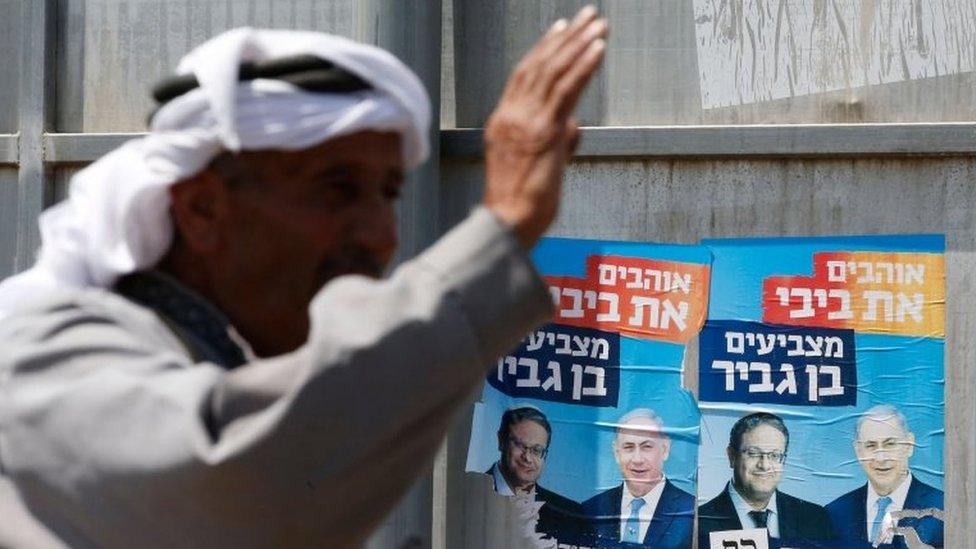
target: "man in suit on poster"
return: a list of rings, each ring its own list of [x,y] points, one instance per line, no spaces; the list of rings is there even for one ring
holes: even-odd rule
[[[665,433],[662,419],[650,409],[640,408],[627,413],[619,420],[613,446],[613,454],[623,476],[623,483],[591,498],[583,503],[583,509],[590,518],[597,536],[595,544],[600,547],[635,544],[664,549],[691,548],[695,498],[678,488],[664,476],[663,465],[670,453],[671,442]]]
[[[827,506],[837,537],[852,547],[858,544],[866,546],[879,542],[878,546],[888,548],[906,548],[904,538],[886,536],[882,525],[886,516],[896,511],[909,510],[944,509],[944,495],[942,491],[923,482],[911,473],[907,462],[914,452],[915,437],[908,427],[905,417],[893,405],[879,405],[870,409],[859,418],[854,445],[854,451],[867,477],[868,483],[839,497]],[[918,518],[903,518],[897,521],[897,526],[913,528],[921,542],[936,547],[944,547],[944,527],[942,521],[932,515]]]
[[[524,406],[507,410],[502,416],[497,436],[500,458],[486,473],[492,477],[494,488],[498,494],[509,496],[526,493],[542,504],[538,512],[537,532],[563,543],[582,544],[587,537],[588,528],[580,504],[539,485],[538,480],[542,473],[548,453],[552,430],[547,417],[535,407]]]
[[[710,532],[759,528],[766,528],[773,547],[788,541],[793,543],[833,538],[829,517],[824,507],[796,498],[778,490],[784,466],[789,440],[789,432],[780,417],[770,413],[760,412],[742,417],[732,426],[727,454],[732,472],[732,480],[721,493],[698,509],[699,547],[709,548]]]

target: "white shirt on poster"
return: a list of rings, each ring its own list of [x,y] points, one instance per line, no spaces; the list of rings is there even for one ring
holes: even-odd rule
[[[664,489],[666,478],[662,476],[661,480],[657,483],[653,489],[641,498],[646,502],[640,509],[639,514],[639,534],[638,539],[643,541],[648,530],[655,511]],[[631,502],[638,498],[631,494],[625,482],[622,491],[620,519],[620,539],[624,539],[627,521],[630,516]]]

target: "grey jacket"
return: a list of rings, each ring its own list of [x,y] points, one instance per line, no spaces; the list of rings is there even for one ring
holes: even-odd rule
[[[481,208],[432,247],[381,282],[353,276],[338,278],[321,290],[310,307],[312,326],[308,342],[294,353],[229,369],[191,359],[191,353],[154,312],[106,290],[63,291],[41,297],[0,324],[0,547],[346,547],[360,544],[431,462],[452,418],[497,358],[552,313],[548,291],[510,232]]]

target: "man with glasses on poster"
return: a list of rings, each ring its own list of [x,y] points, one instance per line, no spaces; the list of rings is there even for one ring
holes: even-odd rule
[[[748,529],[767,529],[772,547],[780,543],[833,538],[829,517],[823,507],[786,494],[778,489],[784,468],[789,441],[789,432],[781,418],[771,413],[757,412],[741,418],[732,426],[727,454],[732,472],[732,480],[722,492],[699,508],[699,547],[710,548],[710,533],[715,532]]]
[[[497,493],[506,496],[527,495],[542,504],[538,511],[538,520],[535,531],[563,543],[582,544],[587,537],[587,529],[580,504],[540,486],[538,480],[543,471],[551,440],[552,429],[547,417],[538,409],[527,405],[507,410],[502,416],[497,436],[500,458],[487,473],[492,477],[494,488]]]
[[[944,527],[942,521],[934,516],[904,517],[899,520],[890,518],[892,513],[905,510],[944,510],[944,495],[942,491],[923,482],[913,475],[908,465],[909,458],[914,454],[915,436],[909,429],[905,416],[892,405],[879,405],[868,410],[859,418],[853,447],[858,460],[869,482],[826,505],[838,537],[851,547],[872,545],[876,547],[905,548],[907,543],[900,537],[894,537],[883,528],[886,519],[901,528],[912,528],[921,542],[934,547],[942,547],[944,543]]]

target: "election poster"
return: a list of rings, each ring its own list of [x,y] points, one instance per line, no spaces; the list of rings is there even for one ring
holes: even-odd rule
[[[548,285],[556,310],[553,322],[531,333],[490,372],[474,414],[466,470],[472,474],[486,475],[499,495],[534,499],[534,535],[562,547],[691,547],[693,539],[699,428],[698,408],[691,394],[683,388],[683,365],[687,344],[697,337],[707,315],[711,257],[704,247],[545,238],[533,252],[533,259]]]
[[[698,486],[698,539],[700,548],[762,547],[942,547],[944,410],[945,274],[944,239],[941,235],[808,238],[728,239],[703,241],[712,256],[708,316],[698,341],[699,401],[701,416]]]

